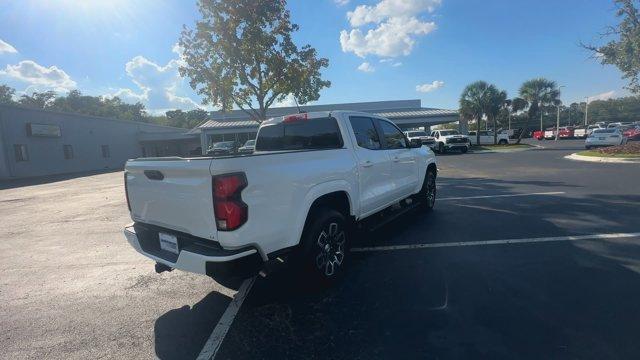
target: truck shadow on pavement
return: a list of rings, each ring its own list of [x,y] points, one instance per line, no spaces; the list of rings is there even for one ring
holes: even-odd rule
[[[154,328],[155,344],[155,353],[158,359],[195,359],[198,355],[221,317],[231,299],[227,296],[217,292],[212,292],[192,306],[185,305],[164,314],[156,320]]]
[[[294,272],[286,270],[256,282],[225,339],[217,359],[344,358],[417,358],[432,359],[449,358],[500,359],[529,358],[640,358],[640,346],[636,338],[640,330],[640,313],[636,310],[640,297],[640,245],[637,240],[612,239],[606,240],[479,246],[456,246],[441,248],[353,253],[346,272],[332,287],[324,288],[311,284]],[[527,198],[443,201],[429,214],[412,212],[374,232],[362,232],[353,242],[357,247],[470,241],[640,231],[640,196],[591,195],[586,197],[548,196]],[[192,308],[175,309],[156,321],[156,353],[159,358],[195,358],[220,316],[219,293],[212,293]],[[513,182],[492,180],[489,185],[491,193],[508,194],[513,192]],[[563,184],[540,182],[530,184],[516,184],[558,188]],[[445,196],[457,196],[459,191],[442,190]]]

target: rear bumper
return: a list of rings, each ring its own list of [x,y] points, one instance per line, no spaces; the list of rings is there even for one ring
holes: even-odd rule
[[[254,275],[264,267],[264,262],[257,249],[252,247],[247,247],[235,250],[229,250],[223,249],[211,240],[195,238],[178,235],[179,253],[177,255],[159,248],[159,243],[156,228],[148,225],[135,223],[124,228],[124,234],[127,240],[136,251],[157,262],[168,266],[172,268],[207,275],[213,277],[223,276],[228,277],[249,277]]]

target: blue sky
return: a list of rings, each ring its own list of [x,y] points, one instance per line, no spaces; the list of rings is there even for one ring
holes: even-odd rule
[[[294,37],[299,46],[308,43],[331,62],[323,77],[333,82],[331,88],[324,90],[318,103],[331,103],[419,98],[426,107],[457,108],[458,97],[465,85],[478,79],[494,83],[514,97],[522,81],[543,75],[564,85],[562,99],[566,104],[586,97],[603,98],[628,95],[617,69],[600,65],[578,46],[579,42],[599,42],[598,35],[605,27],[616,23],[613,2],[609,0],[550,0],[530,1],[496,0],[473,1],[465,0],[290,0],[288,6],[300,30]],[[191,26],[198,18],[195,0],[4,0],[0,5],[0,82],[14,87],[20,92],[53,89],[62,93],[74,88],[91,95],[118,95],[128,101],[141,101],[150,109],[157,112],[173,108],[191,109],[201,101],[178,75],[179,51],[175,46],[183,24]]]

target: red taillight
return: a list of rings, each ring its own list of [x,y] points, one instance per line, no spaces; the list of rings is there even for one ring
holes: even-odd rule
[[[284,123],[290,123],[300,121],[304,121],[308,119],[308,117],[307,113],[304,113],[300,114],[291,115],[284,117],[283,122]]]
[[[218,230],[229,231],[237,229],[247,221],[248,213],[248,208],[241,198],[241,192],[247,185],[246,176],[242,173],[226,174],[213,177],[213,184],[212,182],[213,191],[214,213]]]
[[[128,208],[129,211],[131,212],[130,200],[129,199],[127,181],[127,173],[125,170],[124,175],[124,179],[125,195]]]

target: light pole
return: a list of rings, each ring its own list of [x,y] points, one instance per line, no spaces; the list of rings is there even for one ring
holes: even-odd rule
[[[589,97],[585,97],[586,101],[585,112],[585,117],[584,122],[585,128],[588,124],[588,111]]]
[[[560,118],[560,110],[561,102],[555,106],[557,106],[557,122],[555,132],[555,141],[558,141],[559,137]],[[561,88],[566,87],[563,85],[558,87],[559,92]]]

